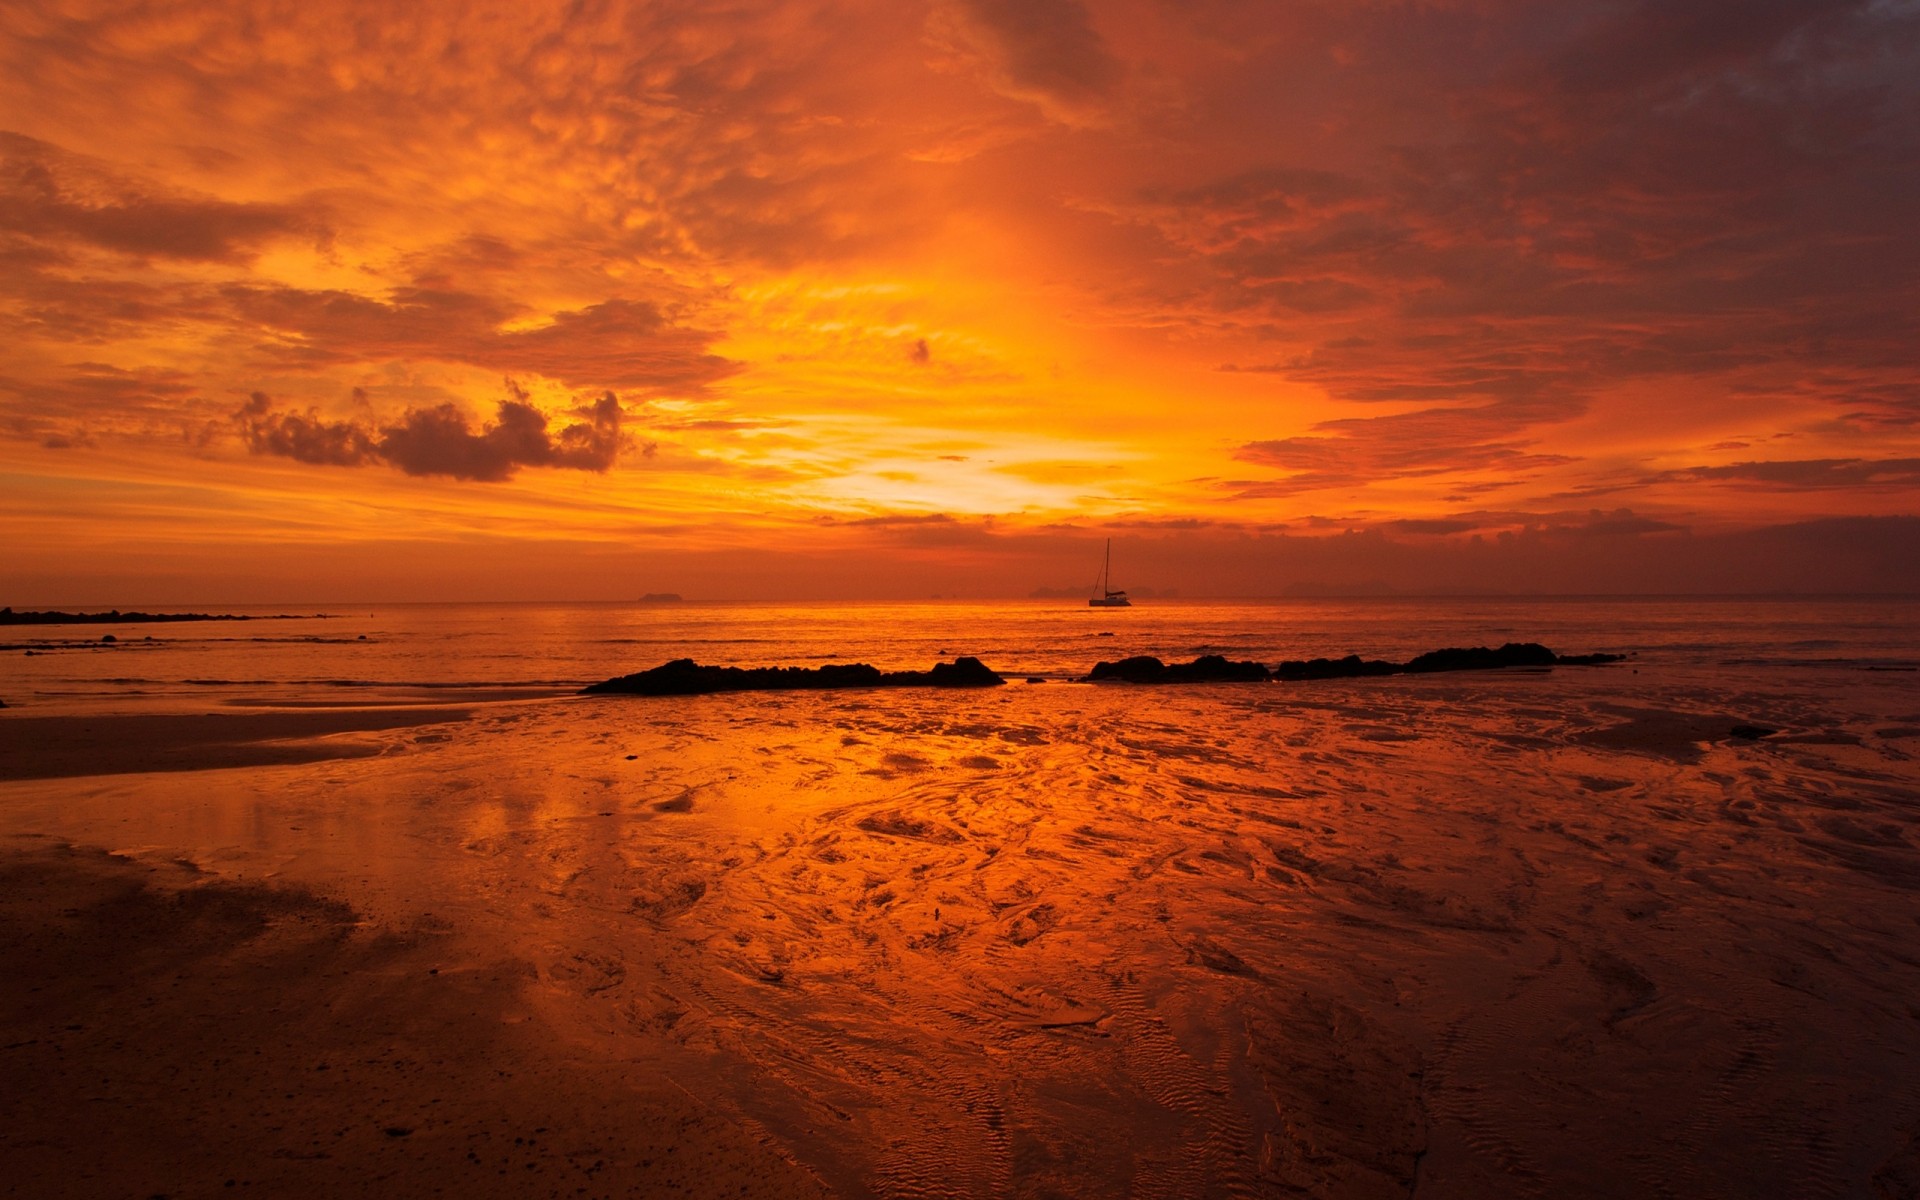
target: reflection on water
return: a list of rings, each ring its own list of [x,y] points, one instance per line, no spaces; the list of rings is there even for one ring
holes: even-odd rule
[[[909,692],[553,700],[488,708],[441,742],[394,730],[385,757],[263,770],[89,780],[0,788],[9,826],[198,861],[226,875],[297,880],[347,898],[380,927],[447,930],[450,963],[507,954],[530,964],[525,1003],[564,1042],[672,1079],[848,1196],[1039,1194],[1428,1196],[1862,1195],[1897,1171],[1920,1117],[1910,1080],[1920,1048],[1916,826],[1920,703],[1909,674],[1645,665],[1622,669],[1158,690],[1043,684],[955,695]],[[1760,742],[1727,738],[1739,721],[1782,731]]]

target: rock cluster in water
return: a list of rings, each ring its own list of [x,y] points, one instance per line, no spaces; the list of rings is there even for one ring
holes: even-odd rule
[[[210,621],[240,621],[254,619],[243,615],[196,613],[151,613],[135,611],[123,612],[116,610],[104,613],[85,613],[54,611],[27,611],[17,612],[8,607],[0,609],[0,625],[88,624],[143,623]]]
[[[689,695],[725,692],[903,687],[979,687],[1003,684],[1005,680],[974,657],[961,657],[950,663],[937,663],[928,671],[883,672],[868,664],[828,664],[815,668],[790,667],[746,668],[701,665],[690,659],[674,660],[655,668],[590,685],[582,690],[586,694]]]
[[[1271,669],[1258,662],[1206,655],[1185,663],[1167,664],[1155,656],[1139,656],[1097,663],[1084,679],[1142,684],[1291,681],[1502,668],[1600,664],[1619,661],[1625,656],[1612,654],[1558,655],[1536,643],[1509,643],[1497,649],[1483,647],[1439,649],[1402,663],[1348,657],[1281,662]],[[709,666],[685,659],[587,686],[583,693],[665,696],[754,691],[913,687],[951,688],[993,686],[1006,681],[974,657],[961,657],[950,663],[938,663],[929,670],[883,672],[865,663],[829,664],[814,668]]]
[[[1115,662],[1100,661],[1085,678],[1090,681],[1115,680],[1132,683],[1255,682],[1270,679],[1268,668],[1257,662],[1228,660],[1219,655],[1205,655],[1186,663],[1167,664],[1152,656],[1135,656]]]
[[[1085,678],[1090,681],[1111,680],[1140,683],[1227,682],[1268,680],[1298,681],[1518,667],[1598,665],[1622,660],[1624,656],[1613,654],[1558,655],[1538,643],[1509,643],[1499,647],[1446,648],[1422,654],[1404,663],[1363,659],[1353,654],[1340,659],[1289,660],[1279,663],[1270,671],[1259,662],[1231,661],[1217,655],[1206,655],[1184,664],[1165,664],[1155,657],[1143,656],[1097,664]]]

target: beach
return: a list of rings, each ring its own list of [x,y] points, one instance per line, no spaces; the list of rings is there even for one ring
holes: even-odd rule
[[[1920,919],[1920,700],[1912,673],[1884,660],[1775,665],[1643,652],[1621,665],[1288,683],[1139,686],[1051,680],[955,693],[912,689],[674,697],[544,695],[242,712],[0,715],[6,988],[0,995],[0,1157],[18,1195],[324,1194],[993,1196],[1912,1196],[1920,1186],[1920,960],[1910,951]]]

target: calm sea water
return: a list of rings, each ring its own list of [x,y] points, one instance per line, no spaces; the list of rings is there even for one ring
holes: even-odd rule
[[[1095,610],[1061,601],[882,604],[437,604],[331,607],[285,618],[286,608],[216,608],[257,619],[241,622],[0,628],[0,701],[44,712],[198,708],[236,704],[352,704],[429,698],[450,701],[564,690],[686,656],[710,664],[758,666],[862,661],[887,669],[920,668],[957,655],[974,655],[1007,676],[1077,679],[1099,660],[1149,653],[1172,662],[1210,653],[1262,661],[1348,654],[1397,659],[1440,647],[1536,640],[1561,653],[1624,652],[1676,666],[1910,668],[1920,664],[1920,602],[1896,599],[1450,598],[1153,602],[1125,610]]]

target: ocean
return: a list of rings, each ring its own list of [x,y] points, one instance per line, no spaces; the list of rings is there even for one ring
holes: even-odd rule
[[[1206,653],[1264,662],[1347,655],[1400,660],[1441,647],[1537,641],[1562,654],[1601,652],[1646,656],[1672,667],[1807,671],[1910,668],[1920,663],[1920,603],[1905,599],[1649,598],[1472,598],[1146,602],[1127,610],[1102,610],[1060,601],[884,604],[444,604],[230,607],[214,610],[254,618],[245,622],[0,627],[0,699],[59,712],[173,710],[235,704],[384,702],[550,694],[681,658],[742,667],[866,662],[885,670],[921,669],[958,655],[972,655],[1009,678],[1078,679],[1098,661],[1144,654],[1181,662]]]
[[[1920,606],[1890,599],[1611,599],[1151,602],[1112,612],[1064,604],[323,606],[245,623],[10,628],[0,659],[0,825],[14,906],[48,897],[10,953],[64,965],[0,1007],[0,1096],[0,1119],[50,1164],[89,1161],[65,1112],[144,1129],[164,1110],[166,1171],[246,1169],[256,1192],[320,1194],[385,1170],[404,1193],[455,1185],[476,1195],[665,1193],[830,1196],[1831,1197],[1915,1195],[1920,1168]],[[1283,683],[1144,686],[1074,683],[1102,658],[1406,658],[1430,649],[1514,642],[1628,656],[1614,665]],[[738,667],[855,661],[917,669],[972,654],[1008,677],[1007,687],[646,697],[576,695],[579,685],[682,658]],[[155,1191],[135,1150],[76,1183],[23,1149],[15,1166],[47,1194]]]

